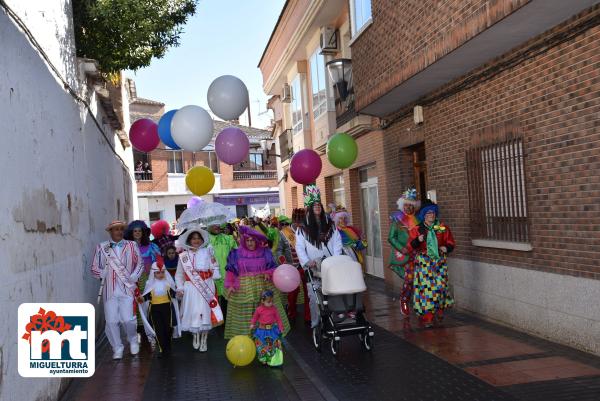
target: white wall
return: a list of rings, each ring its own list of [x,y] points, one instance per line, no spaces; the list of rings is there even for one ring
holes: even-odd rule
[[[600,281],[538,271],[451,258],[449,264],[449,275],[454,295],[459,307],[498,321],[505,324],[548,339],[600,355],[600,309],[597,304],[600,299]]]
[[[0,196],[0,254],[3,260],[3,277],[0,283],[0,313],[5,323],[0,326],[0,365],[2,373],[0,392],[0,400],[24,400],[55,399],[61,385],[60,379],[24,379],[17,374],[17,307],[24,302],[88,302],[95,304],[99,283],[89,276],[89,262],[94,245],[107,237],[103,227],[114,218],[130,219],[133,209],[131,176],[112,151],[111,146],[126,158],[131,152],[123,149],[108,125],[104,125],[110,144],[105,141],[87,113],[62,87],[27,39],[0,8],[0,122],[3,148],[0,167],[3,172]],[[69,1],[64,0],[42,1],[22,1],[12,0],[7,3],[14,7],[69,83],[80,79],[75,65]],[[96,110],[96,98],[90,100]],[[97,119],[102,122],[101,111]],[[98,309],[98,321],[102,315]]]
[[[139,197],[138,201],[140,209],[140,219],[149,223],[149,212],[162,212],[161,218],[170,223],[176,221],[175,209],[175,205],[182,204],[187,204],[187,203],[193,195],[179,195],[147,197]],[[209,202],[213,201],[212,195],[205,195],[201,197],[204,201]]]

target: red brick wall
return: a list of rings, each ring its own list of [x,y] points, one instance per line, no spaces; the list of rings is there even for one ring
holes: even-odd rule
[[[150,156],[152,169],[152,181],[137,181],[137,188],[138,192],[164,192],[168,191],[168,162],[173,156],[173,151],[165,149],[163,144],[161,143],[159,148],[151,152]],[[209,166],[208,153],[195,153],[195,164],[192,152],[184,151],[183,154],[183,162],[184,172],[186,172],[195,165],[200,166],[204,165]]]
[[[372,0],[372,14],[373,24],[352,44],[353,71],[357,108],[360,109],[467,41],[530,1],[531,0],[409,0],[405,1],[387,0]]]
[[[384,131],[387,143],[395,146],[385,146],[382,150],[383,159],[391,166],[405,165],[402,160],[402,147],[424,140],[427,154],[429,188],[436,190],[443,220],[453,229],[458,245],[455,253],[457,257],[525,268],[600,279],[600,141],[600,27],[596,26],[582,34],[473,87],[427,106],[424,111],[425,121],[421,127],[415,128],[411,116],[401,119]],[[471,245],[465,152],[473,136],[482,130],[512,121],[517,122],[523,135],[526,154],[525,168],[532,252],[525,252],[476,247]],[[387,187],[380,186],[387,194],[389,203],[410,183],[411,175],[397,169],[387,175]],[[591,10],[590,14],[600,14],[597,10]]]
[[[273,187],[273,191],[278,191],[277,179],[253,180],[233,180],[233,166],[220,162],[221,182],[222,189],[256,188],[257,187]]]

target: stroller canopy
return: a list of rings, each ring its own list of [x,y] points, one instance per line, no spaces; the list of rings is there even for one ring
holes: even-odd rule
[[[322,292],[325,295],[332,295],[353,294],[366,291],[366,285],[363,276],[361,265],[346,255],[327,257],[321,264]]]

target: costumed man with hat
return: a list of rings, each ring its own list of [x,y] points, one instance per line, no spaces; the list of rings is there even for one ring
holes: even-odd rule
[[[410,313],[410,305],[412,300],[414,271],[414,259],[415,253],[411,248],[409,238],[410,232],[419,222],[415,214],[419,210],[420,202],[417,198],[417,191],[413,187],[404,192],[397,201],[398,210],[392,213],[390,229],[387,241],[391,244],[390,267],[403,281],[403,285],[400,297],[401,309],[401,313],[407,317]]]
[[[104,303],[105,325],[106,336],[113,350],[113,359],[122,359],[124,347],[121,341],[119,323],[123,325],[130,345],[131,355],[139,354],[139,345],[135,312],[135,298],[139,293],[137,282],[143,270],[143,261],[136,242],[123,239],[126,223],[119,221],[114,221],[106,227],[111,240],[102,242],[96,247],[91,266],[91,272],[94,277],[102,280],[102,294]]]

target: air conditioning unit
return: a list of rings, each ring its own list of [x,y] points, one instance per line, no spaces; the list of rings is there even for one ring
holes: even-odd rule
[[[320,34],[320,42],[321,54],[334,54],[339,52],[339,47],[338,34],[337,30],[333,27],[322,27]]]
[[[284,103],[291,103],[292,99],[292,95],[290,86],[286,83],[284,83],[283,86],[281,100]]]

